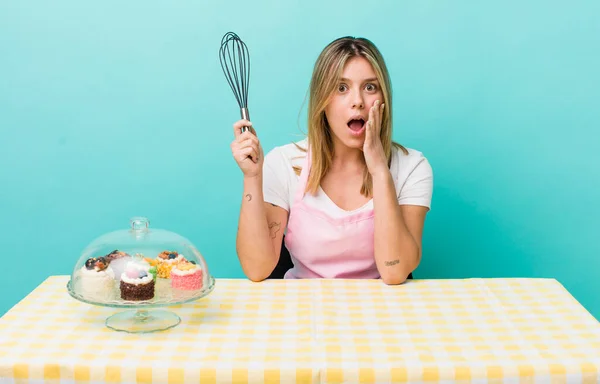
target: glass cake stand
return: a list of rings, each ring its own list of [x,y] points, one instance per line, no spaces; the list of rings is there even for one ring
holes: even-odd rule
[[[165,309],[157,309],[190,302],[205,297],[214,290],[215,280],[210,274],[204,257],[190,241],[176,233],[160,229],[150,229],[148,219],[141,217],[135,217],[130,220],[130,228],[109,233],[97,238],[85,248],[74,267],[73,272],[67,286],[68,293],[75,299],[88,304],[107,307],[128,309],[108,317],[105,323],[108,328],[118,331],[133,333],[146,333],[166,330],[176,326],[182,321],[178,315]]]

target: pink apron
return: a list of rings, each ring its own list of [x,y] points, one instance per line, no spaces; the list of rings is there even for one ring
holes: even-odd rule
[[[305,190],[311,166],[311,154],[309,149],[299,180],[288,222],[285,244],[290,253],[294,266],[286,272],[284,278],[363,278],[376,279],[380,277],[374,258],[374,209],[365,210],[340,218],[333,218],[325,212],[308,205],[304,201]]]

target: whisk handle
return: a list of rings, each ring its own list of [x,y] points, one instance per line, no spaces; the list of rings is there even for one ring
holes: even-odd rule
[[[248,121],[250,121],[249,114],[249,112],[247,108],[241,108],[241,115],[242,119],[244,119]],[[241,128],[241,131],[242,133],[248,131],[248,127],[245,127],[245,126]]]

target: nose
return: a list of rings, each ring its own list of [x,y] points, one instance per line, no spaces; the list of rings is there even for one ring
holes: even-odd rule
[[[352,94],[352,100],[351,98],[352,104],[352,108],[361,109],[365,108],[364,107],[364,102],[362,92],[359,90],[355,90]]]

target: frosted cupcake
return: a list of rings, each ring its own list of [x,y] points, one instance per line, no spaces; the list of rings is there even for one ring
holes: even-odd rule
[[[155,289],[155,283],[153,275],[147,271],[145,267],[136,262],[132,262],[127,265],[125,271],[121,274],[120,288],[120,292],[122,300],[135,301],[149,300],[154,297]]]
[[[174,251],[163,251],[158,255],[157,260],[157,273],[158,277],[167,279],[170,278],[172,268],[177,264],[186,260],[182,255]]]
[[[173,289],[188,290],[198,290],[202,288],[202,271],[200,267],[194,263],[190,262],[181,262],[174,266],[171,272],[171,285]]]
[[[81,268],[79,271],[79,282],[77,288],[78,291],[84,298],[99,301],[105,301],[112,300],[115,295],[115,290],[116,286],[114,278],[114,273],[107,260],[103,257],[96,258],[89,258]]]

